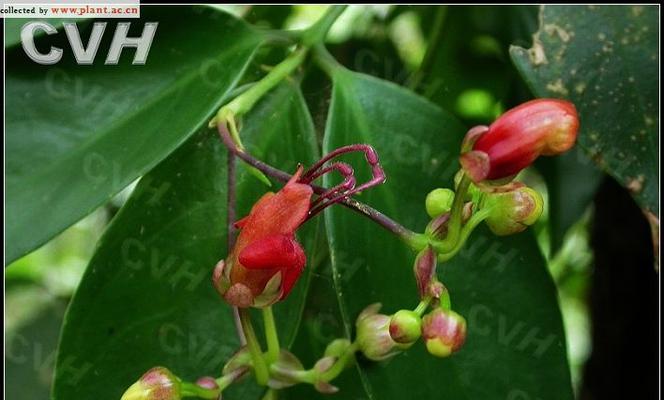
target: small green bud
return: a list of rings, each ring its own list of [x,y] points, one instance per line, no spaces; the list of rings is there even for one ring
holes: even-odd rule
[[[491,207],[492,211],[486,222],[490,229],[497,235],[502,236],[520,232],[536,222],[543,212],[543,199],[540,193],[529,187],[520,187],[514,190],[502,193],[495,193],[487,196],[485,207]]]
[[[136,382],[128,388],[122,396],[120,400],[181,400],[181,383],[179,379],[167,369],[163,367],[154,367],[148,371]]]
[[[379,314],[380,304],[372,304],[366,308],[360,315],[356,323],[357,332],[356,336],[356,340],[359,350],[369,359],[375,361],[383,360],[395,355],[409,346],[397,343],[391,338],[389,328],[391,318],[387,315]]]
[[[445,188],[438,188],[430,192],[426,197],[425,202],[426,210],[428,214],[432,219],[442,214],[447,212],[451,209],[454,199],[455,194],[452,190]]]
[[[462,316],[451,310],[444,310],[440,308],[434,310],[423,318],[422,333],[428,353],[438,357],[446,357],[460,349],[465,341],[466,335],[466,321]]]
[[[418,314],[411,310],[400,310],[392,316],[389,327],[390,336],[395,342],[403,344],[412,344],[420,338],[421,334],[421,319]]]

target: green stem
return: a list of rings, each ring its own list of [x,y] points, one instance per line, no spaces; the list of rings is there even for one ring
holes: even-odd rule
[[[333,5],[328,8],[325,13],[315,24],[310,27],[303,33],[302,40],[303,45],[308,46],[323,42],[327,34],[334,23],[347,7],[346,5]]]
[[[413,310],[417,315],[421,317],[428,307],[432,299],[430,296],[428,296],[421,300],[417,307]]]
[[[267,75],[246,91],[221,108],[214,119],[210,123],[210,127],[229,120],[229,118],[236,118],[243,115],[251,109],[257,101],[295,70],[305,59],[307,52],[307,48],[301,47],[292,53],[280,63],[273,68]]]
[[[321,374],[313,368],[301,371],[292,371],[291,377],[302,383],[314,384],[318,381],[323,381],[328,382],[336,378],[344,369],[347,366],[350,359],[359,349],[359,345],[355,342],[349,346],[346,350],[335,362],[330,369]]]
[[[247,341],[247,345],[252,358],[254,370],[257,382],[261,385],[265,386],[269,379],[269,373],[262,351],[251,322],[251,317],[248,308],[240,308],[239,311],[241,323]]]
[[[446,287],[441,294],[441,296],[439,300],[440,307],[445,310],[451,310],[451,299],[450,297],[449,292]]]
[[[329,77],[333,77],[337,71],[345,69],[329,52],[322,44],[319,44],[315,46],[314,45],[313,50],[314,60],[318,65]]]
[[[455,247],[451,249],[451,251],[444,253],[438,255],[438,262],[444,262],[450,259],[456,255],[463,247],[463,246],[470,235],[475,228],[490,215],[492,209],[488,208],[484,208],[475,213],[468,221],[461,231],[459,239]]]
[[[338,358],[334,365],[320,376],[320,379],[326,382],[330,381],[337,377],[344,369],[348,363],[349,359],[354,356],[354,353],[359,349],[359,345],[355,342],[348,347],[342,356]]]
[[[195,397],[212,400],[216,400],[221,392],[221,389],[207,389],[199,386],[194,383],[184,382],[182,383],[181,396],[184,397]]]
[[[269,306],[262,309],[264,322],[265,333],[267,342],[268,352],[268,364],[275,362],[279,358],[280,347],[279,340],[272,308],[273,307]]]
[[[428,45],[424,58],[418,69],[418,71],[413,74],[409,80],[408,86],[411,90],[415,91],[420,84],[424,75],[428,73],[434,60],[434,56],[438,53],[438,44],[442,35],[443,25],[447,11],[447,6],[439,6],[437,9]]]
[[[441,241],[434,241],[432,244],[437,253],[443,256],[452,251],[458,246],[461,229],[463,208],[465,197],[471,182],[470,178],[465,174],[463,174],[455,195],[452,207],[447,236]]]

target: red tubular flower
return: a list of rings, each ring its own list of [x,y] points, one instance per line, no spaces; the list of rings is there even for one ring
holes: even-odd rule
[[[464,142],[460,163],[466,172],[474,182],[506,178],[514,175],[530,165],[540,155],[557,155],[569,150],[575,143],[579,126],[578,116],[574,105],[567,101],[552,99],[537,99],[522,104],[506,112],[488,127],[476,127],[470,130]]]
[[[314,190],[309,184],[297,183],[303,172],[301,168],[278,193],[267,192],[253,207],[249,215],[236,223],[240,231],[235,245],[227,259],[220,262],[215,270],[215,284],[226,301],[239,307],[262,306],[271,304],[285,297],[290,291],[305,266],[306,256],[301,246],[296,240],[295,231],[307,219]]]
[[[305,267],[306,257],[304,250],[297,240],[295,232],[306,221],[328,206],[344,200],[358,192],[384,182],[385,176],[379,163],[377,154],[371,146],[359,144],[342,147],[333,151],[321,159],[305,172],[301,166],[281,190],[276,193],[266,193],[252,208],[249,215],[234,224],[241,230],[234,245],[226,259],[219,261],[213,272],[213,282],[216,289],[227,302],[238,307],[265,307],[285,298],[289,294]],[[373,177],[369,181],[357,186],[352,168],[348,164],[338,161],[328,164],[329,161],[341,154],[362,151],[372,169]],[[325,189],[311,185],[313,181],[331,171],[336,171],[342,175],[344,181],[329,189]],[[227,131],[220,128],[220,134],[231,150],[235,148]]]

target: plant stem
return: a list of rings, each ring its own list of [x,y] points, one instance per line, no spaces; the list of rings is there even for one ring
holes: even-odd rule
[[[321,44],[319,44],[313,47],[314,60],[318,65],[329,77],[333,77],[336,71],[343,70],[345,69],[329,52],[326,47]]]
[[[327,34],[334,23],[347,7],[346,5],[333,5],[328,8],[323,16],[303,33],[302,40],[303,45],[308,46],[323,42]]]
[[[251,109],[257,101],[263,97],[263,96],[297,68],[304,60],[307,52],[307,48],[302,47],[293,52],[289,56],[276,66],[264,77],[246,91],[221,108],[214,119],[210,123],[210,127],[226,122],[230,118],[236,118],[243,115]]]
[[[440,306],[442,309],[447,310],[451,310],[451,298],[449,294],[449,292],[446,287],[441,294],[441,296],[439,300]]]
[[[429,295],[420,301],[420,302],[417,307],[413,310],[417,315],[421,317],[428,307],[432,299]]]
[[[244,376],[248,369],[238,369],[228,374],[216,379],[215,380],[219,388],[219,391],[222,392],[229,386],[237,380],[243,376]]]
[[[247,345],[252,358],[254,371],[258,384],[265,386],[269,379],[269,372],[259,343],[252,325],[249,309],[245,308],[240,308],[239,313],[242,326],[247,341]]]
[[[411,90],[415,91],[420,84],[424,75],[428,73],[435,55],[438,54],[438,44],[442,35],[442,29],[446,14],[447,14],[447,6],[439,6],[436,12],[434,22],[431,31],[431,35],[424,58],[416,72],[409,78],[408,86]]]
[[[211,400],[216,400],[221,392],[221,389],[210,389],[204,388],[199,386],[194,383],[186,382],[182,382],[181,397],[196,397]]]
[[[352,198],[347,198],[339,203],[363,215],[397,236],[404,241],[411,247],[416,250],[420,250],[425,247],[428,241],[425,235],[419,234],[410,230],[379,211],[371,207]],[[223,123],[217,126],[222,141],[227,147],[232,152],[239,158],[251,166],[257,169],[266,175],[283,182],[287,182],[292,175],[271,166],[255,158],[247,152],[238,148],[230,136],[227,128]],[[311,186],[315,193],[320,194],[325,192],[326,188],[311,184]]]
[[[354,356],[354,353],[358,350],[359,346],[355,341],[352,345],[347,348],[343,355],[341,355],[330,369],[323,373],[320,377],[321,380],[328,382],[332,380],[338,376],[343,370],[346,366],[350,358]]]
[[[447,261],[455,256],[462,248],[468,238],[474,229],[484,220],[489,216],[491,212],[491,208],[484,208],[475,213],[468,221],[465,225],[461,231],[459,240],[456,244],[456,246],[449,251],[445,253],[439,253],[438,258],[438,262],[443,262]]]
[[[214,118],[210,121],[209,126],[210,127],[228,122],[245,114],[268,92],[282,81],[303,63],[310,47],[323,41],[329,30],[334,22],[344,10],[347,6],[331,6],[319,21],[302,33],[302,45],[299,47],[281,62],[274,67],[269,73],[237,97],[225,105],[221,107]],[[240,144],[239,138],[236,137],[236,142]]]
[[[262,309],[266,339],[267,340],[268,354],[268,365],[274,362],[279,358],[280,347],[279,340],[272,308],[271,306],[267,306]]]
[[[470,178],[465,174],[463,174],[455,195],[451,211],[448,232],[446,238],[440,241],[432,241],[432,245],[439,255],[439,261],[440,259],[440,255],[444,255],[455,249],[459,241],[459,237],[461,229],[464,200],[471,182]]]

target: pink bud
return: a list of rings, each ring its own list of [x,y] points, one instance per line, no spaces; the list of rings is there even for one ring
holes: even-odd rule
[[[196,385],[198,385],[198,386],[206,389],[213,390],[219,389],[219,387],[217,383],[213,377],[206,376],[200,378],[196,381]]]
[[[452,310],[445,310],[438,308],[428,314],[423,318],[422,331],[422,335],[429,353],[438,357],[446,357],[455,352],[462,346],[465,341],[466,333],[466,322],[464,318]]]
[[[179,379],[167,369],[163,367],[154,367],[148,371],[135,383],[126,390],[121,399],[122,400],[181,400],[181,383]]]
[[[436,279],[436,263],[437,261],[435,252],[431,246],[428,246],[420,252],[417,256],[413,267],[419,293],[421,298],[425,297],[429,294],[428,290],[431,282]]]

